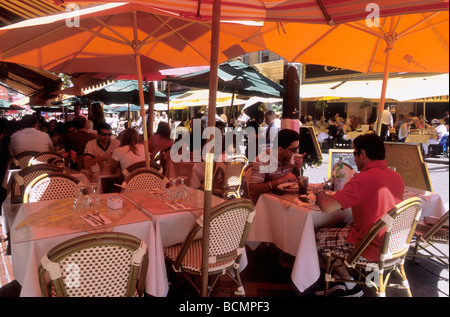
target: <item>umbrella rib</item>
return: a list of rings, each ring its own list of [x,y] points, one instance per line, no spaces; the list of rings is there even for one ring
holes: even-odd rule
[[[398,34],[398,38],[405,36],[406,36],[413,33],[414,32],[408,33],[408,32],[412,31],[412,30],[425,22],[426,22],[430,19],[438,14],[440,12],[436,12],[427,17],[423,15],[424,17],[425,18],[416,23],[412,25],[400,33]]]
[[[77,53],[75,53],[71,60],[72,61],[77,57],[90,42],[94,39],[95,35],[96,34],[92,34],[92,35],[80,49],[79,49]],[[98,32],[100,32],[103,27],[101,25],[97,31]],[[67,67],[70,62],[68,62],[67,66],[65,67]]]
[[[100,37],[107,40],[128,46],[131,45],[127,42],[124,42],[119,39],[103,34],[98,32],[99,31],[94,31],[90,29],[79,26],[78,28],[88,32],[92,33],[96,36]]]
[[[0,56],[4,56],[33,42],[39,41],[40,40],[45,37],[58,31],[64,28],[66,28],[66,25],[65,24],[48,32],[44,34],[42,34],[36,37],[11,48],[7,50],[0,53]]]
[[[118,32],[113,28],[96,17],[92,18],[104,27],[111,31],[111,32],[115,34],[121,38],[127,43],[130,45],[132,45],[131,41],[129,40],[124,36]]]
[[[185,39],[178,31],[179,31],[188,27],[196,23],[197,22],[190,22],[180,27],[175,29],[169,25],[166,25],[171,31],[144,43],[142,44],[145,45],[150,44],[156,41],[163,39],[172,35],[176,35],[189,46],[208,62],[210,60],[194,47],[192,46],[190,42]],[[156,18],[162,22],[163,22],[157,15]]]
[[[306,48],[302,51],[297,54],[292,60],[293,61],[297,60],[299,58],[317,44],[321,41],[327,36],[339,27],[341,25],[334,25],[325,33],[317,39]]]
[[[159,19],[162,23],[151,33],[146,36],[142,41],[142,43],[146,43],[149,38],[150,38],[160,30],[166,25],[174,18],[172,17],[168,17],[164,22],[160,19]],[[152,15],[155,16],[158,20],[158,16],[155,14]]]
[[[375,36],[379,38],[383,38],[383,36],[376,32],[372,31],[372,30],[367,28],[363,25],[359,23],[346,23],[347,26],[355,29],[369,34]],[[379,29],[386,35],[382,27],[378,26]]]

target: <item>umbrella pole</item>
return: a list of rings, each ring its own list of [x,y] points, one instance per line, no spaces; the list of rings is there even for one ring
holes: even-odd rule
[[[209,260],[210,223],[211,204],[212,194],[212,179],[214,160],[214,147],[211,147],[210,153],[207,153],[205,171],[205,180],[203,226],[202,253],[202,274],[201,297],[208,297],[208,282]],[[211,55],[209,81],[209,93],[208,116],[208,127],[215,127],[216,103],[218,80],[218,55],[219,47],[221,4],[221,0],[214,0],[213,3],[212,22],[211,41]],[[209,142],[215,137],[211,136]]]
[[[154,112],[155,88],[153,82],[149,85],[148,89],[149,91],[149,97],[148,104],[149,102],[148,119],[148,126],[149,132],[148,130],[148,135],[153,135]]]
[[[136,66],[138,78],[139,90],[140,109],[140,113],[142,117],[142,121],[144,140],[145,158],[146,164],[146,168],[149,169],[150,167],[150,163],[148,139],[147,122],[145,114],[145,105],[143,87],[143,81],[141,68],[141,64],[140,53],[137,52],[135,56],[136,60]]]
[[[381,115],[384,109],[385,99],[388,81],[389,75],[389,69],[391,53],[394,47],[394,39],[390,35],[386,40],[386,53],[384,71],[383,77],[382,88],[380,99],[379,107],[378,111],[376,132],[380,137],[381,133]],[[394,24],[392,22],[391,27],[391,34],[393,34],[393,29],[392,28]]]

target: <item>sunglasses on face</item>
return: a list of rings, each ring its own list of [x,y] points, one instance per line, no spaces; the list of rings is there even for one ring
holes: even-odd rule
[[[102,136],[112,136],[112,133],[108,133],[100,132],[98,133]]]
[[[299,147],[291,148],[287,147],[286,149],[292,152],[292,153],[296,153],[299,149]]]

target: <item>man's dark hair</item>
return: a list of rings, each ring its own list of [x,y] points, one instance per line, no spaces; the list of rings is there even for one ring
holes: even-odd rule
[[[86,124],[87,120],[84,116],[78,115],[74,117],[73,120],[72,119],[75,129],[77,129],[78,130],[86,128]]]
[[[34,115],[24,115],[21,120],[21,125],[23,128],[27,128],[34,127],[38,122],[38,118]]]
[[[108,130],[112,130],[112,128],[108,123],[104,122],[102,123],[100,123],[97,130],[99,133],[101,129]]]
[[[366,133],[368,134],[361,135],[354,139],[353,143],[356,151],[364,150],[368,158],[372,160],[385,160],[385,148],[383,139],[375,133]]]
[[[300,141],[300,137],[299,133],[293,130],[289,129],[283,129],[278,132],[276,137],[278,138],[278,147],[283,147],[281,148],[285,149],[290,146],[291,143],[295,141]]]

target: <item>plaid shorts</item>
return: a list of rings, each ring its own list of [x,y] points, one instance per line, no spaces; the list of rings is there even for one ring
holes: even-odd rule
[[[316,244],[319,251],[326,249],[333,251],[339,250],[346,254],[348,254],[352,252],[355,246],[354,244],[348,242],[348,235],[350,231],[353,227],[353,223],[349,223],[342,227],[327,228],[319,229],[316,233]]]

